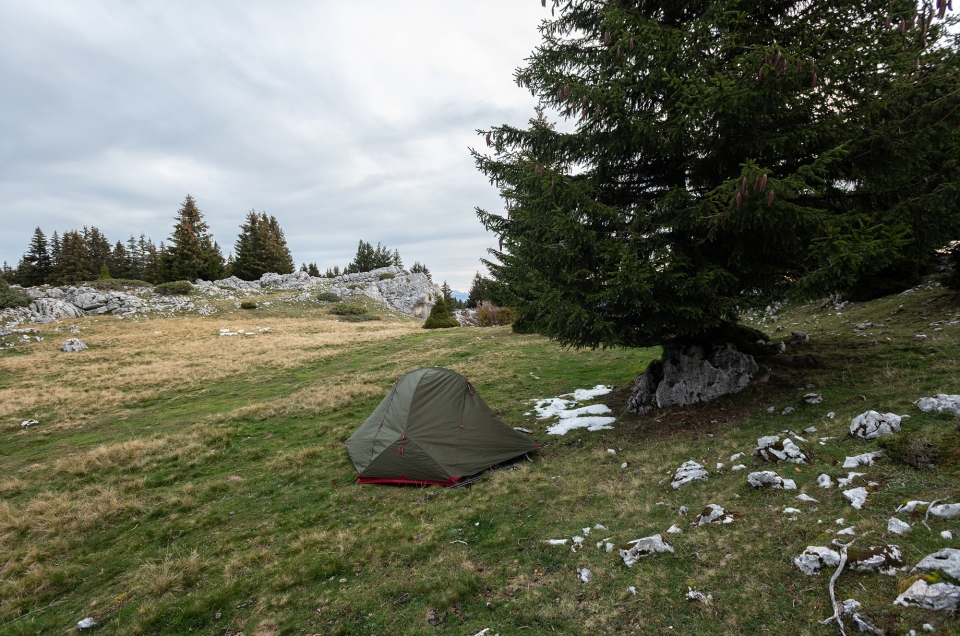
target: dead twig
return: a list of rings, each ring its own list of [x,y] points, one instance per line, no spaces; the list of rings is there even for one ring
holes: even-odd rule
[[[834,614],[828,618],[818,622],[822,625],[827,625],[835,620],[842,636],[847,636],[841,619],[842,605],[838,603],[836,599],[835,586],[836,582],[844,568],[847,560],[847,548],[854,543],[854,541],[844,544],[834,539],[833,545],[840,547],[840,561],[837,569],[831,578],[829,585],[829,590],[831,602],[834,609]]]

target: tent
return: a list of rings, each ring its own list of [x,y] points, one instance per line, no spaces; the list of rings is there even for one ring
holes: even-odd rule
[[[426,367],[408,373],[399,379],[374,412],[346,442],[350,457],[359,474],[358,481],[362,483],[427,484],[453,485],[463,478],[538,448],[529,436],[515,430],[499,419],[477,393],[468,380],[456,372],[438,367]]]

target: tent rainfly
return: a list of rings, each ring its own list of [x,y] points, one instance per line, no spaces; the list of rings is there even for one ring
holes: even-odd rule
[[[529,436],[515,430],[499,419],[466,379],[456,372],[438,367],[426,367],[408,373],[401,377],[373,413],[346,442],[350,457],[359,474],[359,483],[420,484],[454,485],[463,478],[538,448]]]

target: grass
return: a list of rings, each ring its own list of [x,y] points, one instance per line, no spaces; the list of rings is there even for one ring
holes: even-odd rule
[[[784,309],[775,323],[748,316],[775,339],[799,328],[811,333],[811,345],[790,348],[785,355],[811,355],[772,367],[771,380],[718,402],[633,416],[622,412],[628,386],[658,350],[572,351],[533,335],[515,335],[506,327],[423,331],[421,322],[365,307],[381,321],[349,323],[317,304],[276,302],[248,314],[114,320],[89,317],[74,321],[90,349],[70,356],[57,350],[66,334],[54,324],[40,326],[44,340],[0,352],[0,634],[68,632],[81,617],[94,616],[101,634],[473,634],[486,627],[499,634],[836,634],[816,622],[830,615],[826,575],[805,578],[790,561],[808,545],[829,545],[839,516],[858,529],[857,547],[897,542],[909,564],[946,545],[939,530],[959,530],[957,521],[932,519],[904,538],[886,534],[886,521],[903,499],[957,499],[959,441],[953,416],[919,413],[911,401],[935,393],[957,393],[959,327],[929,325],[960,314],[957,295],[931,286],[906,295],[836,309],[811,305]],[[474,485],[426,498],[434,489],[358,486],[343,444],[403,373],[423,365],[444,365],[466,375],[488,403],[509,423],[534,429],[541,452]],[[869,408],[910,414],[905,432],[942,445],[937,468],[918,469],[889,459],[860,472],[879,484],[861,512],[847,505],[838,491],[817,488],[817,474],[846,475],[836,463],[877,445],[843,437],[851,418]],[[531,401],[602,383],[620,386],[607,400],[620,417],[613,430],[551,437],[528,415]],[[906,577],[844,572],[837,585],[840,598],[857,597],[871,621],[894,634],[931,622],[943,633],[960,631],[957,618],[891,606]],[[798,431],[816,425],[812,466],[768,466],[748,455],[758,437],[787,428]],[[684,533],[669,536],[677,552],[646,558],[628,570],[616,555],[593,547],[602,538],[618,544],[659,532],[676,523]],[[713,468],[739,451],[750,470],[773,469],[822,503],[797,503],[787,491],[753,491],[744,473]],[[734,524],[693,528],[677,510],[685,504],[695,513],[712,502],[733,512]],[[668,486],[673,470],[691,458],[710,468],[710,479],[675,491]],[[595,525],[582,552],[543,543],[543,539],[572,537]],[[710,606],[684,600],[688,586],[714,595]],[[219,337],[219,329],[271,328],[254,336]],[[810,383],[825,397],[821,405],[802,402]],[[587,567],[595,574],[591,584],[579,584],[575,569]],[[885,326],[856,333],[852,325],[868,321]],[[788,505],[804,509],[795,522],[781,510]],[[41,422],[25,430],[18,423],[30,417]]]

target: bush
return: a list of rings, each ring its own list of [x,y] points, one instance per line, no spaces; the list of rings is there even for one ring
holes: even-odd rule
[[[513,318],[511,310],[505,307],[498,307],[487,301],[481,301],[477,306],[477,318],[478,326],[484,327],[489,326],[506,325],[513,323]]]
[[[883,437],[878,440],[879,446],[895,461],[909,465],[917,469],[924,469],[934,467],[940,459],[941,453],[940,444],[935,443],[928,439],[911,432],[903,431],[899,435]]]
[[[339,302],[342,300],[340,296],[331,292],[322,292],[317,295],[316,300],[322,302]]]
[[[23,307],[28,305],[33,301],[30,297],[22,293],[18,290],[12,289],[6,280],[0,278],[0,309],[19,307]]]
[[[382,280],[394,279],[395,278],[395,274],[391,273],[382,273],[379,275],[379,279]]]
[[[443,296],[439,296],[431,309],[430,315],[424,323],[423,328],[428,329],[443,328],[460,327],[459,323],[450,313],[445,300]]]
[[[352,303],[345,303],[341,302],[331,307],[330,312],[340,316],[359,316],[365,314],[367,310],[363,305]]]
[[[154,289],[155,293],[163,295],[187,295],[192,293],[193,285],[188,281],[182,280],[159,284]]]
[[[257,309],[258,305],[255,301],[245,300],[240,303],[240,309]]]
[[[106,264],[101,266],[99,273],[98,280],[108,280],[113,279]]]

